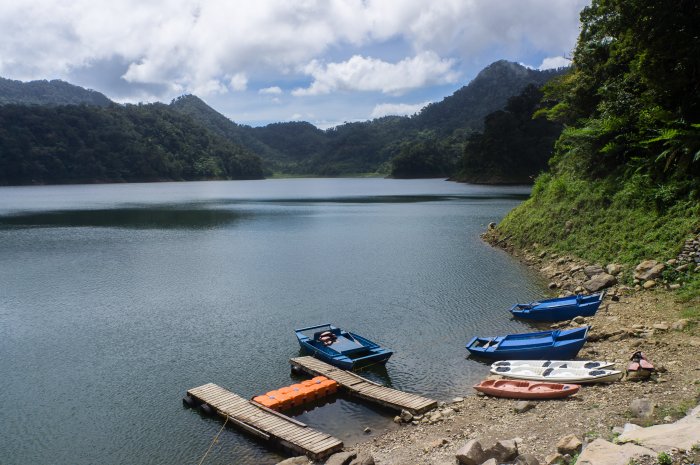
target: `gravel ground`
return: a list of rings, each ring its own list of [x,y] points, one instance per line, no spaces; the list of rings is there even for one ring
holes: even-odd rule
[[[470,439],[478,438],[487,447],[498,440],[518,438],[519,452],[533,454],[543,463],[546,456],[553,453],[560,438],[573,434],[585,443],[599,437],[609,440],[614,438],[613,428],[631,422],[645,426],[673,421],[684,415],[687,409],[696,405],[700,398],[700,334],[698,322],[680,318],[685,305],[676,301],[672,293],[664,289],[634,291],[624,286],[611,288],[596,316],[584,320],[592,326],[589,341],[579,354],[579,358],[614,361],[617,369],[624,370],[630,355],[637,350],[642,350],[659,371],[646,381],[625,380],[607,385],[584,386],[578,394],[565,400],[535,402],[535,407],[523,413],[514,412],[516,401],[476,396],[470,386],[464,386],[464,400],[448,402],[441,408],[443,418],[433,422],[425,418],[415,424],[409,423],[358,445],[353,450],[370,451],[377,464],[455,464],[455,452]],[[542,271],[548,279],[561,280],[557,284],[560,288],[577,286],[586,278],[571,270],[586,264],[564,257],[541,254],[541,259],[525,251],[519,258]],[[655,407],[652,418],[636,419],[630,411],[630,403],[637,398],[649,398]],[[564,327],[580,326],[575,322]]]

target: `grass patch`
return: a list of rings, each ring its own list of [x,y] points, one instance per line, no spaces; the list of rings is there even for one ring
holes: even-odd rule
[[[652,190],[636,177],[625,183],[618,178],[595,180],[578,179],[566,173],[555,176],[546,173],[538,177],[530,198],[512,211],[503,219],[498,228],[504,236],[511,236],[511,240],[522,249],[536,243],[553,252],[572,254],[590,262],[603,265],[614,262],[627,265],[630,270],[642,260],[649,259],[664,261],[677,256],[685,240],[694,236],[700,225],[700,204],[689,196],[678,198],[672,204],[660,206],[656,201]],[[700,296],[700,272],[683,273],[684,286],[679,290],[679,297],[690,301]],[[631,282],[633,276],[628,272],[622,277],[627,282]]]

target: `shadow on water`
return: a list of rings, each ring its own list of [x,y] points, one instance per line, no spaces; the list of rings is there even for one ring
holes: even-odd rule
[[[72,210],[17,214],[12,216],[0,217],[0,227],[18,227],[23,228],[46,227],[101,227],[135,229],[209,229],[227,226],[239,220],[248,214],[234,211],[218,209],[172,208],[164,208],[134,208],[83,210]]]
[[[271,198],[260,200],[244,200],[248,202],[278,204],[318,204],[322,203],[353,204],[371,204],[416,203],[464,200],[486,201],[491,200],[525,200],[529,197],[529,193],[485,193],[478,195],[387,195],[365,196],[329,197],[287,198]],[[240,204],[242,200],[220,199],[214,203],[226,205],[231,204]]]

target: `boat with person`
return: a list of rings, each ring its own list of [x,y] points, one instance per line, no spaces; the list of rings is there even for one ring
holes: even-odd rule
[[[567,384],[547,382],[539,382],[515,380],[499,380],[487,379],[472,388],[478,391],[491,396],[518,399],[561,399],[575,394],[580,390],[580,386],[575,384]]]
[[[514,317],[536,321],[559,321],[570,320],[578,316],[589,317],[595,315],[604,297],[605,292],[587,295],[578,294],[564,297],[549,299],[523,304],[516,304],[509,310]]]
[[[556,330],[491,337],[474,337],[466,345],[467,350],[473,355],[494,360],[549,360],[554,358],[559,359],[573,359],[585,343],[590,325],[567,330]]]
[[[386,363],[393,353],[390,349],[384,347],[364,337],[329,324],[324,324],[295,329],[295,334],[302,349],[316,357],[332,365],[348,370],[380,363]]]
[[[570,368],[566,367],[552,368],[540,368],[524,366],[518,367],[499,366],[491,368],[490,373],[509,378],[534,381],[545,381],[559,383],[574,383],[578,384],[591,383],[607,383],[618,381],[622,376],[622,372],[618,370],[602,369]]]

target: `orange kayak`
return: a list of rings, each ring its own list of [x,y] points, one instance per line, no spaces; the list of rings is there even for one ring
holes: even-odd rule
[[[581,385],[515,380],[484,380],[473,388],[490,396],[519,399],[554,399],[565,398],[578,392]]]

